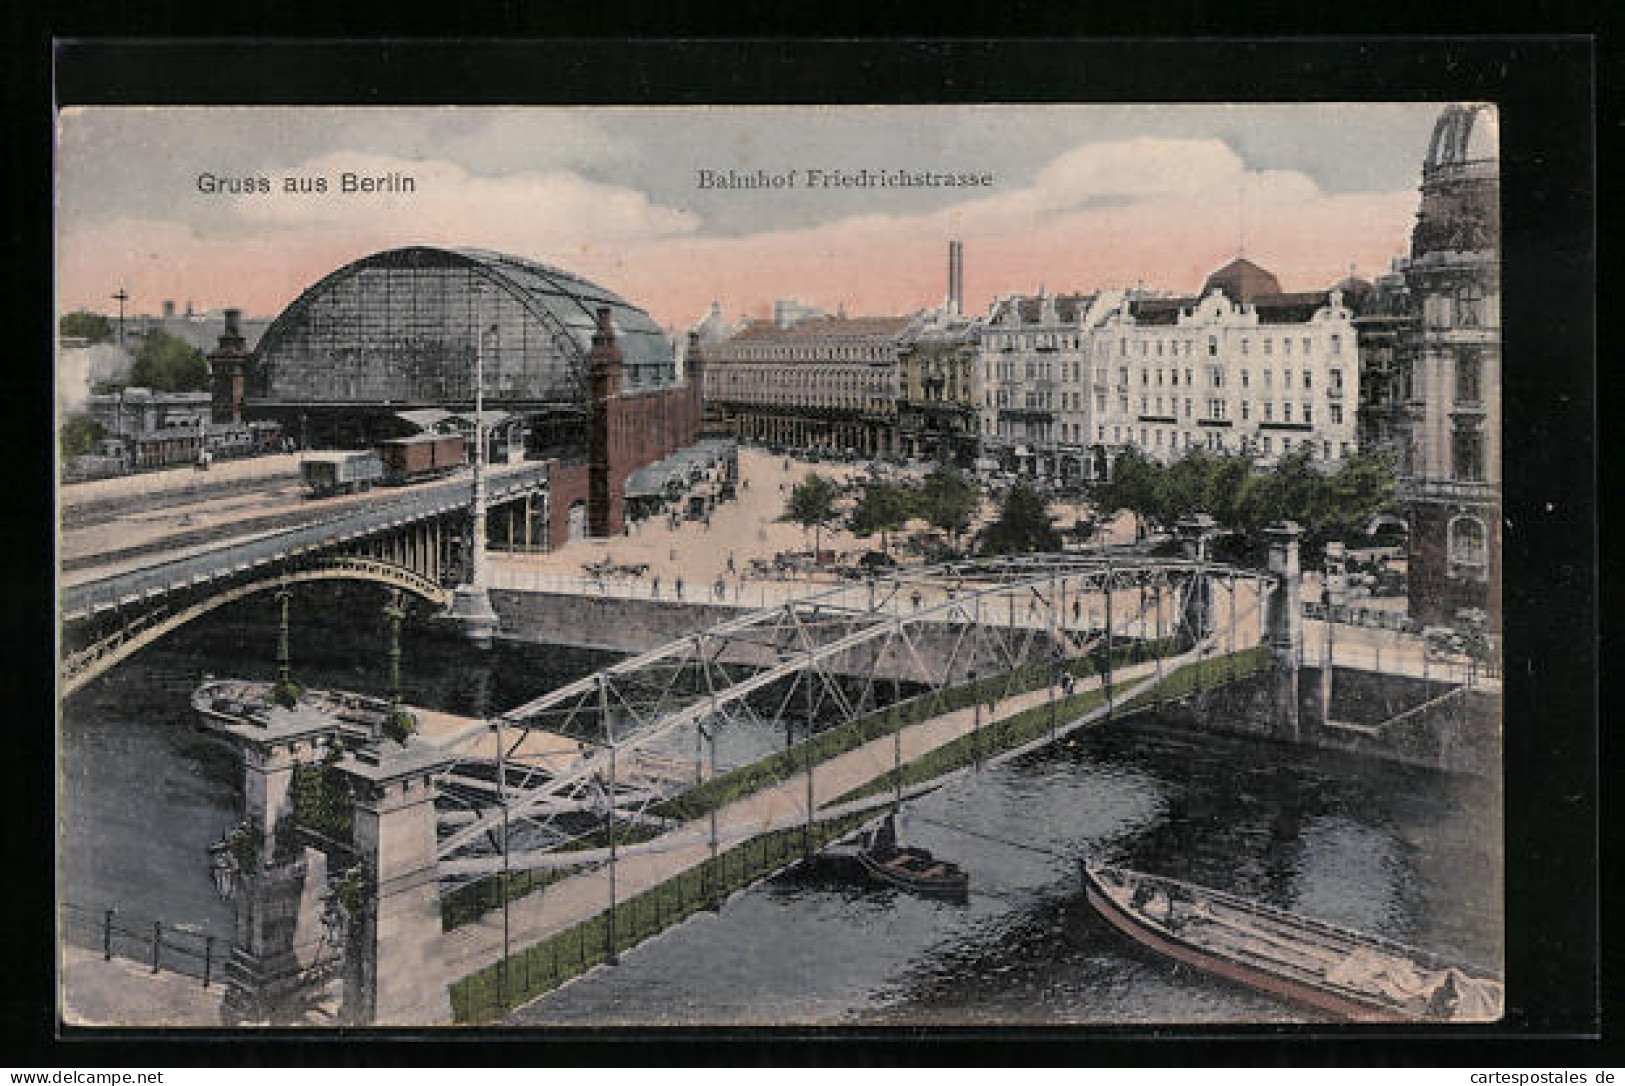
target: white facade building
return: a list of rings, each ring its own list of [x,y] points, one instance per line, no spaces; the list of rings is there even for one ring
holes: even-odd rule
[[[1264,464],[1301,448],[1320,464],[1340,463],[1355,451],[1359,372],[1358,348],[1352,313],[1337,291],[1328,292],[1319,306],[1296,299],[1288,306],[1233,301],[1217,288],[1196,303],[1178,309],[1172,324],[1146,322],[1136,316],[1134,303],[1123,303],[1105,319],[1094,338],[1092,353],[1093,442],[1113,455],[1129,446],[1156,460],[1168,463],[1196,447],[1216,452],[1250,453]]]

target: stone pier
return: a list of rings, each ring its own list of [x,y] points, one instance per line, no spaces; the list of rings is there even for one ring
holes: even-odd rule
[[[436,877],[436,828],[434,775],[448,764],[444,755],[416,741],[404,747],[389,741],[360,749],[338,765],[351,778],[355,796],[353,840],[360,862],[365,904],[351,920],[345,962],[341,1020],[352,1025],[449,1024],[453,1018],[445,983],[423,985],[428,955],[442,937],[441,909]]]
[[[323,946],[321,916],[327,873],[326,855],[298,843],[294,834],[291,783],[297,765],[319,761],[335,728],[331,717],[299,707],[293,710],[273,706],[262,715],[263,724],[215,725],[212,729],[236,746],[242,763],[245,845],[237,850],[236,930],[233,947],[226,965],[227,990],[221,1014],[227,1023],[282,1022],[297,1013],[298,997],[306,972]]]
[[[1264,639],[1274,660],[1273,677],[1274,717],[1283,736],[1298,741],[1304,739],[1299,710],[1299,676],[1303,631],[1299,545],[1302,535],[1302,528],[1293,521],[1279,521],[1265,529],[1268,546],[1268,569],[1278,580],[1266,599]]]

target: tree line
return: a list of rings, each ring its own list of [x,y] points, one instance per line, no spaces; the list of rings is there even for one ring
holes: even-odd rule
[[[1228,536],[1220,548],[1234,557],[1256,557],[1263,544],[1263,529],[1275,521],[1293,520],[1304,529],[1304,556],[1319,555],[1327,541],[1360,539],[1375,516],[1394,508],[1395,467],[1389,454],[1363,451],[1343,461],[1333,472],[1320,472],[1307,450],[1290,453],[1265,470],[1250,457],[1197,450],[1166,466],[1130,449],[1116,462],[1111,480],[1087,487],[1088,498],[1100,523],[1126,511],[1135,517],[1137,538],[1174,530],[1181,520],[1195,513],[1207,513]],[[821,547],[821,530],[839,523],[862,539],[878,534],[882,553],[888,551],[891,538],[912,520],[922,520],[945,533],[957,549],[967,544],[981,555],[1059,551],[1062,540],[1040,489],[1018,482],[1003,496],[997,516],[970,539],[964,538],[981,507],[981,488],[956,469],[942,464],[921,481],[865,481],[854,506],[843,516],[836,507],[842,490],[824,476],[811,473],[793,487],[781,519],[819,533],[815,546]]]
[[[821,531],[839,523],[861,539],[878,535],[882,554],[889,550],[891,538],[913,520],[922,520],[947,535],[955,550],[964,547],[969,530],[981,508],[982,495],[978,485],[952,466],[940,465],[921,481],[892,481],[873,479],[864,483],[852,509],[843,516],[836,507],[842,490],[827,478],[814,472],[793,486],[781,519],[815,532],[815,548],[821,548]],[[968,542],[982,554],[995,554],[1059,550],[1061,538],[1047,512],[1044,496],[1019,484],[1006,495],[997,518]]]
[[[1152,531],[1172,531],[1183,517],[1205,512],[1244,545],[1256,546],[1262,539],[1262,530],[1272,522],[1291,519],[1304,528],[1304,550],[1317,554],[1327,541],[1358,539],[1375,516],[1394,507],[1396,467],[1387,452],[1363,451],[1343,461],[1334,472],[1317,470],[1307,448],[1281,457],[1271,469],[1261,469],[1251,457],[1194,450],[1170,464],[1157,463],[1135,450],[1126,451],[1115,463],[1111,480],[1091,487],[1090,498],[1102,520],[1126,511],[1134,515],[1139,538]]]

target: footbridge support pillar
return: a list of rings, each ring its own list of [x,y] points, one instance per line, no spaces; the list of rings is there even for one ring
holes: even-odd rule
[[[1303,532],[1299,525],[1291,521],[1277,521],[1264,530],[1268,545],[1268,568],[1277,579],[1266,600],[1264,638],[1274,661],[1274,718],[1281,735],[1296,740],[1303,738],[1299,712],[1299,670],[1302,651],[1303,625],[1299,547]]]
[[[452,1020],[448,989],[443,985],[424,987],[423,978],[434,974],[426,958],[440,940],[442,925],[436,870],[435,776],[449,763],[443,754],[414,740],[403,746],[391,740],[357,750],[339,766],[350,778],[355,798],[353,836],[364,894],[363,906],[350,919],[345,962],[341,1019],[351,1025],[449,1024]]]

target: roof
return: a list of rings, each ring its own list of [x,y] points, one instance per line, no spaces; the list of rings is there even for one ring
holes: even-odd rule
[[[275,349],[281,326],[334,283],[366,268],[403,268],[420,269],[472,267],[530,309],[547,316],[563,327],[584,360],[591,347],[598,307],[609,307],[619,348],[627,366],[673,363],[676,351],[670,339],[646,311],[609,290],[565,270],[525,258],[484,249],[413,246],[376,252],[334,271],[307,290],[279,316],[258,343],[257,354]]]
[[[909,327],[912,318],[907,316],[830,317],[825,316],[801,321],[788,327],[780,327],[771,320],[752,320],[726,342],[732,343],[753,342],[780,342],[835,337],[896,337]]]
[[[1095,299],[1096,295],[1079,293],[1058,295],[1047,298],[1039,296],[1018,296],[1001,300],[996,303],[990,316],[990,323],[997,323],[1005,319],[1006,315],[1014,307],[1019,314],[1022,325],[1039,325],[1044,304],[1047,299],[1054,303],[1057,323],[1077,324]]]
[[[1219,289],[1233,301],[1246,303],[1261,295],[1279,294],[1282,290],[1279,281],[1274,274],[1245,258],[1238,257],[1211,274],[1204,284],[1201,292],[1204,297],[1215,289]]]
[[[736,447],[736,442],[731,439],[707,439],[686,447],[655,463],[636,470],[629,474],[625,484],[624,494],[627,498],[664,496],[668,486],[674,483],[680,486],[688,482],[692,473],[728,456]]]
[[[397,417],[422,431],[427,432],[444,420],[450,417],[450,412],[440,409],[430,408],[400,411],[396,413]]]

